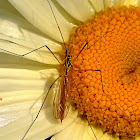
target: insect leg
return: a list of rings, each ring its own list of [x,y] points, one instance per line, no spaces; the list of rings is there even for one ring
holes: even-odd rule
[[[45,46],[40,47],[29,52],[21,55],[18,54],[4,49],[0,48],[0,50],[1,50],[8,53],[18,56],[23,57],[29,54],[41,49],[45,47],[49,50],[56,59],[57,60],[59,64],[61,64],[59,60],[51,50],[47,45],[43,45]]]
[[[108,97],[106,98],[109,98],[112,103],[119,109],[127,116],[129,117],[127,118],[131,118],[117,105],[116,104],[114,101],[113,102],[107,93],[106,95],[106,91],[105,93],[103,86],[103,82],[102,77],[101,70],[93,70],[95,71],[99,71],[100,73],[102,86],[103,93]],[[128,121],[130,123],[129,119]]]
[[[25,54],[21,55],[18,54],[10,51],[8,51],[4,49],[0,48],[0,50],[1,50],[8,53],[18,56],[22,57],[27,55],[31,53],[44,47],[45,47],[47,46],[43,46],[41,47],[40,47]]]
[[[96,140],[98,140],[96,135],[89,121],[87,120],[92,132],[93,133]]]
[[[88,43],[87,41],[86,43],[80,51],[78,55],[77,56],[74,61],[75,61],[84,49],[87,45]]]
[[[26,132],[23,137],[22,140],[24,140],[24,139],[31,128],[38,117],[44,105],[48,95],[50,91],[50,90],[54,84],[61,76],[61,75],[56,79],[55,80],[49,88],[47,93],[40,108],[35,118]]]
[[[92,70],[87,69],[89,70],[74,70],[77,71],[96,71],[100,72],[101,79],[101,83],[102,89],[103,92],[108,99],[110,99],[111,102],[119,109],[127,116],[129,117],[127,118],[131,118],[117,105],[116,104],[113,100],[112,102],[112,100],[109,96],[104,90],[103,81],[102,74],[101,70],[96,70],[90,69]],[[128,121],[130,123],[129,119]]]
[[[78,54],[74,60],[74,62],[85,48],[87,46],[87,49],[89,49],[91,48],[86,45],[88,45],[88,42],[85,43],[85,44],[79,52]],[[102,38],[109,32],[112,32],[114,29],[111,31],[109,31],[107,32],[94,42],[91,46],[93,46]]]
[[[109,95],[105,90],[103,78],[102,73],[102,71],[100,70],[87,69],[83,70],[75,70],[77,69],[73,70],[79,72],[84,72],[93,71],[100,72],[101,87],[101,90],[104,92],[102,94],[106,96],[110,101],[111,102],[113,103],[111,104],[116,106],[116,109],[120,109],[121,112],[127,117],[129,118],[126,120],[126,121],[131,124],[130,117],[127,113],[114,102]],[[97,140],[97,136],[95,136],[95,134],[91,124],[90,125],[90,120],[87,120],[90,127],[94,135],[96,140]],[[88,89],[88,84],[87,87]],[[79,91],[78,93],[80,93]],[[82,93],[81,95],[83,95]],[[79,96],[80,98],[80,95]]]

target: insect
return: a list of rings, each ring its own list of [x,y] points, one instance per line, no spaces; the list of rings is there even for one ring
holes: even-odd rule
[[[35,119],[27,131],[23,138],[24,139],[26,135],[29,131],[33,124],[37,118],[43,106],[48,95],[50,90],[56,81],[58,81],[58,87],[59,87],[55,94],[53,106],[54,106],[54,114],[55,118],[57,118],[61,120],[61,123],[66,116],[69,110],[70,102],[69,96],[70,88],[70,83],[71,79],[69,74],[71,73],[71,69],[73,66],[71,62],[72,55],[68,52],[67,48],[65,48],[66,50],[65,60],[64,64],[61,64],[57,58],[52,52],[49,48],[49,47],[45,45],[37,49],[20,56],[24,56],[28,54],[38,50],[44,47],[46,47],[52,54],[57,60],[60,63],[61,67],[61,73],[60,75],[54,82],[50,87],[48,91],[40,109]],[[104,90],[103,85],[102,75],[101,70],[96,70],[86,69],[83,71],[97,71],[99,72],[101,76],[102,88],[103,92],[108,96]],[[88,44],[88,42],[86,42],[83,47],[79,53],[76,58],[78,58],[78,57],[86,47]],[[18,54],[12,53],[13,54],[17,55]],[[60,33],[61,33],[61,29],[60,31],[59,29]],[[95,43],[99,41],[97,39],[97,41]],[[57,27],[60,29],[59,26]],[[101,39],[101,38],[102,37],[98,38]],[[51,9],[51,4],[50,7]],[[2,50],[5,51],[7,50]],[[112,102],[115,104],[113,101]],[[89,47],[88,49],[90,49]],[[9,53],[11,53],[10,51]],[[52,12],[53,14],[53,11]],[[54,16],[55,18],[55,15]],[[57,21],[56,22],[57,24]],[[63,36],[62,37],[63,39]]]

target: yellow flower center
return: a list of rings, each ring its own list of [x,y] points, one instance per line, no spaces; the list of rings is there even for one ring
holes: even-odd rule
[[[67,45],[69,51],[72,56],[71,81],[71,91],[70,93],[71,101],[76,104],[78,111],[80,115],[86,115],[88,120],[90,124],[94,124],[101,125],[104,131],[108,131],[108,133],[113,134],[124,137],[135,137],[140,134],[140,24],[140,8],[132,6],[128,8],[127,7],[113,8],[108,8],[102,11],[97,14],[91,19],[83,23],[77,28],[74,29],[71,35],[71,37]],[[84,46],[87,42],[87,44],[84,48]]]

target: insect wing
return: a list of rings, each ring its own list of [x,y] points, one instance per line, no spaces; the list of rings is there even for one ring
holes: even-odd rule
[[[69,80],[67,76],[62,76],[58,79],[57,84],[57,86],[54,98],[53,105],[53,109],[54,117],[61,120],[61,121],[67,116],[70,104],[69,99],[69,91],[70,87]]]
[[[65,107],[64,114],[64,118],[62,119],[65,119],[68,113],[70,105],[70,78],[66,77],[65,79],[65,83],[64,92],[63,90],[65,97],[65,105],[64,103]]]

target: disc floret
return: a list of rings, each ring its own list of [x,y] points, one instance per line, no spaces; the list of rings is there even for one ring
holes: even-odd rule
[[[83,23],[77,28],[73,30],[68,46],[70,50],[72,57],[72,62],[71,95],[71,101],[76,104],[78,111],[80,115],[86,115],[89,122],[94,124],[101,125],[105,131],[108,131],[108,133],[113,134],[124,137],[135,137],[140,134],[140,67],[140,8],[131,6],[129,8],[125,7],[115,8],[108,8],[98,13],[91,19]],[[87,42],[87,44],[84,48],[84,46]],[[81,53],[81,49],[83,49]]]

